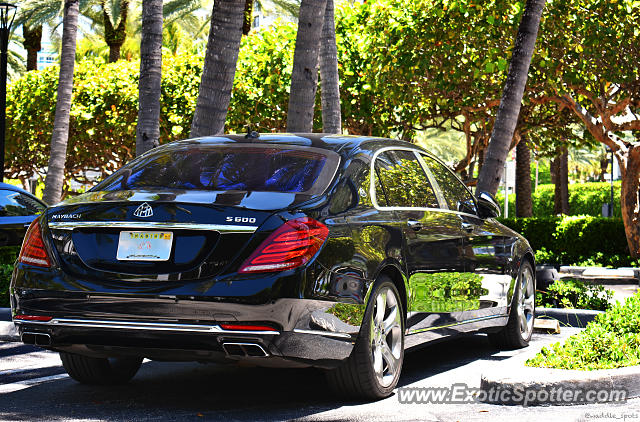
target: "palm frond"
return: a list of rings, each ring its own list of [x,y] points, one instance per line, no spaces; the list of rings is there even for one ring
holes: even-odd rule
[[[40,0],[26,0],[18,2],[18,10],[14,24],[16,26],[22,25],[33,26],[37,26],[45,24],[49,24],[54,21],[58,20],[62,17],[64,4],[62,1]]]
[[[18,79],[27,70],[24,64],[25,58],[21,54],[10,48],[8,51],[7,60],[7,74],[10,81]]]
[[[271,0],[277,11],[289,17],[297,19],[299,15],[300,6],[301,0]]]

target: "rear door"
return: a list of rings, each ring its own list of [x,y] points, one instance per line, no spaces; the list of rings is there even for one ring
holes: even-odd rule
[[[507,272],[508,258],[511,254],[506,254],[504,248],[504,236],[500,234],[499,228],[496,222],[491,219],[484,220],[478,217],[475,198],[467,188],[450,169],[426,154],[422,154],[421,158],[426,164],[440,190],[451,215],[456,217],[457,223],[464,235],[464,259],[465,275],[459,279],[458,299],[464,308],[463,318],[466,320],[491,316],[503,313],[511,278]]]
[[[410,149],[393,148],[385,150],[377,155],[375,169],[388,203],[377,205],[382,209],[394,210],[403,228],[404,255],[407,269],[409,289],[407,327],[410,333],[457,323],[463,310],[455,295],[458,275],[464,273],[464,260],[463,251],[464,235],[460,229],[460,225],[455,215],[441,212],[439,199],[414,150]]]

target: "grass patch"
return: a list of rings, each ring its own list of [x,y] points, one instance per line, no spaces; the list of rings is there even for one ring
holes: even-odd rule
[[[623,303],[617,303],[606,312],[597,316],[593,321],[589,323],[584,331],[568,338],[564,344],[557,343],[543,349],[537,355],[526,362],[526,366],[584,370],[609,369],[630,366],[640,365],[640,292],[629,298]]]

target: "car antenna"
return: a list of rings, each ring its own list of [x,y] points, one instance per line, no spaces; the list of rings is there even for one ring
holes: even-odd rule
[[[249,124],[245,127],[247,127],[247,132],[245,136],[245,139],[259,139],[260,136],[258,132],[252,130],[252,126],[253,125]]]

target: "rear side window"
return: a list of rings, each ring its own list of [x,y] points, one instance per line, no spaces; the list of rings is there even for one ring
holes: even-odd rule
[[[476,214],[475,202],[472,195],[466,187],[451,171],[431,157],[424,155],[420,155],[432,173],[435,181],[439,186],[443,196],[450,210],[455,211],[463,212],[471,214]]]
[[[44,206],[35,200],[28,196],[15,191],[0,189],[0,216],[4,217],[15,216],[27,216],[36,214],[44,210]]]
[[[191,190],[283,192],[307,194],[311,195],[322,193],[326,188],[335,174],[340,157],[334,152],[315,148],[277,145],[251,145],[197,145],[163,150],[143,157],[127,165],[95,187],[93,191],[112,191],[116,190],[165,188]]]
[[[402,208],[439,208],[435,193],[417,157],[412,151],[404,150],[389,150],[378,155],[375,165],[376,175],[380,182],[381,188],[376,185],[377,205]],[[385,193],[386,203],[380,200],[380,193]]]

